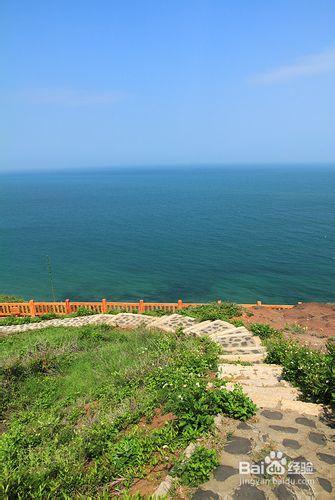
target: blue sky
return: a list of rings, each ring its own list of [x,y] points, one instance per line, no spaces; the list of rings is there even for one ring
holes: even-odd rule
[[[335,0],[283,0],[279,1],[259,0],[182,0],[56,1],[58,2],[2,0],[1,5],[1,146],[1,170],[70,168],[96,166],[253,163],[335,162]]]

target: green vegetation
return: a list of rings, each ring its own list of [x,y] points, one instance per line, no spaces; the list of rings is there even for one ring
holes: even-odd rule
[[[283,365],[283,378],[291,383],[295,386],[300,389],[304,400],[316,403],[320,403],[331,405],[335,408],[335,346],[334,342],[330,340],[327,345],[327,349],[326,353],[306,347],[302,346],[296,341],[286,339],[281,331],[275,329],[265,324],[253,324],[250,327],[254,334],[261,337],[268,352],[265,362],[270,363]]]
[[[297,324],[286,324],[284,330],[287,332],[294,334],[305,334],[308,330],[309,329],[305,326],[304,326]]]
[[[75,312],[70,314],[69,317],[76,317],[92,315],[97,314],[96,311],[92,311],[91,309],[81,306],[79,306]]]
[[[188,307],[176,312],[180,314],[190,316],[196,318],[200,321],[211,320],[215,320],[219,319],[224,321],[228,321],[232,318],[241,316],[243,313],[243,308],[236,304],[228,302],[224,302],[220,304],[214,303],[193,307]]]
[[[0,303],[9,302],[24,302],[24,300],[22,297],[18,297],[13,295],[10,295],[0,294]]]
[[[16,316],[8,316],[0,319],[0,326],[9,326],[40,322],[44,320],[57,319],[73,317],[78,317],[96,314],[96,312],[84,307],[78,307],[77,311],[68,315],[59,315],[55,313],[46,313],[40,316],[32,317],[26,316],[22,317]],[[121,311],[118,311],[116,314]]]
[[[262,339],[266,339],[276,335],[280,334],[280,332],[269,325],[267,324],[258,323],[254,323],[250,325],[249,324],[249,329],[256,335],[260,337]]]
[[[170,313],[165,310],[160,308],[156,308],[158,309],[148,310],[142,313],[143,314],[149,316],[157,317],[161,317]]]
[[[269,352],[265,362],[283,365],[283,378],[299,388],[303,396],[304,400],[318,403],[322,403],[332,405],[335,409],[335,345],[332,341],[327,344],[327,352],[325,353],[302,346],[294,341],[284,339],[282,335],[277,334],[264,342]]]
[[[13,316],[8,316],[0,319],[0,326],[9,326],[25,324],[30,323],[35,323],[40,322],[44,320],[46,320],[64,317],[53,313],[47,313],[37,317],[31,317],[27,316],[23,317]]]
[[[144,477],[159,464],[166,464],[167,468],[173,466],[180,451],[197,438],[211,432],[215,414],[222,412],[231,417],[245,420],[254,414],[256,407],[237,385],[233,390],[226,389],[225,381],[212,379],[211,374],[217,367],[219,347],[205,338],[195,338],[142,330],[127,332],[105,325],[91,325],[79,328],[49,328],[33,331],[26,335],[16,334],[2,339],[0,352],[2,392],[3,398],[1,407],[4,432],[1,437],[1,473],[4,496],[11,498],[47,498],[114,495],[119,491],[127,491],[136,478]],[[214,466],[214,460],[204,456],[204,469],[199,471],[195,462],[200,460],[196,455],[184,474],[191,479],[206,474],[210,464]]]
[[[190,458],[186,459],[182,457],[177,461],[171,472],[171,476],[179,476],[181,484],[192,487],[195,487],[202,483],[206,482],[210,477],[212,470],[219,465],[216,450],[210,450],[202,446],[198,446],[193,453]]]

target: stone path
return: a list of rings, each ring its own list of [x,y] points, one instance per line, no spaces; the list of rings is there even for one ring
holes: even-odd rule
[[[156,328],[168,332],[173,332],[179,327],[187,328],[195,324],[196,320],[194,318],[183,316],[176,314],[159,317],[155,317],[131,313],[120,313],[116,315],[108,314],[99,314],[87,316],[83,316],[72,318],[60,318],[33,323],[29,323],[20,325],[4,326],[0,326],[0,336],[7,335],[13,333],[23,332],[42,329],[48,327],[68,326],[75,327],[79,327],[91,324],[105,324],[126,329],[134,329],[143,326],[147,326],[151,328]]]
[[[194,500],[207,499],[223,500],[238,499],[277,499],[281,500],[298,499],[331,499],[335,496],[334,466],[335,462],[334,447],[334,430],[318,417],[304,416],[300,412],[275,410],[271,409],[262,409],[249,423],[235,422],[235,428],[228,437],[220,456],[220,466],[214,470],[213,478],[199,488],[192,497]],[[223,419],[221,423],[222,432],[232,425],[231,419]],[[273,465],[279,461],[278,475],[272,474],[273,468],[266,471],[266,467]],[[259,467],[251,469],[251,465]]]
[[[205,499],[280,499],[322,499],[335,498],[334,469],[335,460],[334,449],[335,431],[323,419],[321,406],[299,401],[299,391],[282,379],[282,370],[281,366],[264,364],[266,352],[259,338],[253,335],[245,327],[237,327],[222,320],[198,322],[193,318],[176,314],[159,317],[154,317],[129,313],[123,313],[115,315],[102,314],[72,318],[57,319],[23,325],[7,326],[0,326],[0,336],[40,329],[50,326],[66,326],[77,327],[92,324],[106,324],[127,329],[132,329],[142,326],[171,333],[181,326],[187,335],[207,336],[221,345],[224,352],[220,357],[218,376],[230,382],[241,384],[244,390],[259,407],[259,413],[248,423],[240,423],[231,419],[221,418],[221,433],[227,440],[220,457],[221,464],[214,472],[213,478],[197,490],[192,497],[196,500]],[[282,476],[275,476],[264,472],[262,468],[278,463],[282,468]],[[240,461],[259,466],[259,470],[252,468],[248,474],[239,474],[239,465]],[[232,432],[227,436],[227,428]],[[249,362],[247,366],[240,362]],[[273,484],[274,477],[278,482]]]

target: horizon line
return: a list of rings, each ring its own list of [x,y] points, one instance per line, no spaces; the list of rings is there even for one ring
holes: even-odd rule
[[[214,169],[254,168],[258,169],[271,168],[304,167],[308,168],[317,167],[326,167],[335,168],[335,161],[309,162],[296,161],[296,162],[229,162],[223,163],[198,163],[152,164],[142,164],[134,165],[130,164],[122,165],[80,166],[66,167],[52,167],[48,169],[40,167],[23,169],[17,168],[0,170],[0,174],[7,174],[52,173],[71,173],[89,171],[94,172],[113,170],[157,170],[196,169],[203,168]]]

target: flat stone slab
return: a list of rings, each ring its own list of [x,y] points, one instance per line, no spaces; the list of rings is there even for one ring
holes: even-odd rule
[[[251,443],[249,439],[244,437],[238,436],[232,436],[228,441],[228,443],[224,446],[224,450],[228,453],[236,455],[237,454],[245,455],[249,453],[251,449]]]
[[[224,354],[219,356],[219,360],[224,364],[226,362],[232,362],[232,363],[236,362],[257,363],[255,364],[263,363],[264,360],[266,355],[265,351],[255,354],[256,353],[240,354]]]
[[[314,420],[304,417],[299,417],[295,419],[295,422],[301,425],[307,426],[311,428],[316,428],[316,424]]]
[[[202,331],[209,325],[213,322],[209,320],[207,320],[199,323],[197,323],[191,326],[184,329],[184,333],[188,335],[199,336],[203,335],[202,334]]]
[[[224,465],[222,465],[218,467],[213,471],[214,477],[215,479],[219,481],[224,481],[230,477],[239,473],[238,469],[230,466]]]
[[[333,491],[333,487],[331,482],[328,480],[324,478],[320,477],[318,477],[318,481],[323,490],[327,492],[327,493],[331,493]]]
[[[115,323],[118,327],[126,329],[134,329],[138,328],[142,326],[147,326],[154,322],[156,318],[139,314],[131,313],[120,313],[115,316]]]
[[[225,331],[235,331],[236,329],[233,325],[227,322],[220,320],[213,321],[207,321],[199,323],[196,328],[186,330],[186,333],[194,334],[199,336],[204,335],[211,336],[218,333],[222,333]]]
[[[177,314],[173,314],[168,316],[163,316],[159,318],[155,318],[150,324],[150,328],[156,328],[163,331],[168,332],[175,332],[180,326],[184,329],[188,328],[197,323],[197,320],[194,318]]]
[[[206,490],[198,489],[192,497],[192,500],[220,500],[220,498],[218,494],[210,490]]]
[[[259,364],[250,366],[227,364],[219,364],[218,370],[219,378],[225,379],[238,382],[244,385],[250,385],[254,387],[290,387],[289,383],[283,380],[282,375],[282,367],[277,365]]]
[[[263,491],[257,488],[257,487],[250,484],[245,484],[237,488],[233,494],[232,499],[249,500],[261,500],[266,499],[266,497]]]
[[[285,448],[297,449],[301,448],[301,444],[296,440],[292,439],[283,439],[282,443]]]
[[[261,415],[271,420],[282,420],[283,418],[283,413],[279,411],[271,410],[266,409],[261,412]]]
[[[212,322],[213,327],[213,331],[206,335],[209,335],[211,339],[215,341],[218,337],[233,336],[243,335],[252,337],[253,335],[244,327],[236,327],[232,325],[229,326],[231,327],[226,326],[220,327],[220,323],[225,323],[223,324],[228,325],[230,324],[219,320],[216,321]]]

